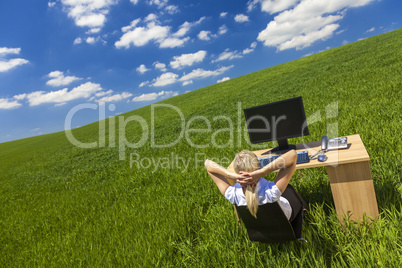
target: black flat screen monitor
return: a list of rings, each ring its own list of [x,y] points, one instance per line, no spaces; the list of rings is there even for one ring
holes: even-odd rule
[[[289,145],[287,139],[292,138],[309,135],[309,133],[303,104],[302,97],[298,97],[244,109],[245,117],[251,144],[255,144],[272,141],[277,141],[279,146],[266,153],[282,153],[295,148],[295,145]]]

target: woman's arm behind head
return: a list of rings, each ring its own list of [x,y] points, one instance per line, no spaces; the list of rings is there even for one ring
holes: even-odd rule
[[[279,158],[277,158],[281,161],[280,165],[278,162],[277,164],[280,170],[279,171],[276,177],[274,182],[281,192],[282,193],[285,191],[294,173],[296,167],[297,159],[297,154],[295,150],[291,150],[283,155]]]
[[[213,180],[220,191],[223,196],[230,185],[227,180],[225,175],[226,175],[225,169],[221,166],[214,162],[214,161],[207,159],[205,162],[205,166],[209,175],[210,175],[211,179]]]

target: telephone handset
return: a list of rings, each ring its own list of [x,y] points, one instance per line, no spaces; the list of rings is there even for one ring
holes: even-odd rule
[[[327,150],[328,146],[328,138],[327,136],[323,136],[321,142],[321,150],[325,152]]]

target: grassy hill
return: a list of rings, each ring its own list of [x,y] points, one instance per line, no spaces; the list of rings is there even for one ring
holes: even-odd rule
[[[336,48],[184,94],[104,121],[72,130],[73,137],[82,143],[99,142],[95,148],[80,148],[70,143],[64,132],[51,134],[0,144],[0,267],[21,266],[201,266],[216,267],[229,266],[316,267],[335,266],[402,267],[402,188],[401,184],[402,80],[402,29],[395,31]],[[241,109],[302,95],[311,135],[304,138],[306,142],[318,140],[327,133],[327,127],[337,130],[339,136],[359,133],[371,158],[370,163],[380,214],[378,221],[356,226],[347,222],[345,228],[337,220],[326,168],[317,168],[297,171],[291,183],[310,205],[310,211],[305,217],[303,235],[309,243],[296,242],[276,245],[249,242],[245,228],[238,228],[232,206],[222,197],[202,166],[205,158],[213,159],[223,165],[229,165],[236,152],[245,149],[252,149],[244,132],[245,124]],[[337,108],[335,113],[329,114],[328,107]],[[292,139],[291,143],[301,143],[302,139]]]

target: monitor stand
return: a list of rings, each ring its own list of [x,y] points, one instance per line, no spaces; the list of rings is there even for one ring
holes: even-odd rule
[[[288,143],[287,139],[283,139],[281,140],[277,140],[278,144],[278,146],[266,152],[262,153],[262,155],[271,154],[283,154],[293,149],[296,149],[296,145],[294,145],[288,144]]]

